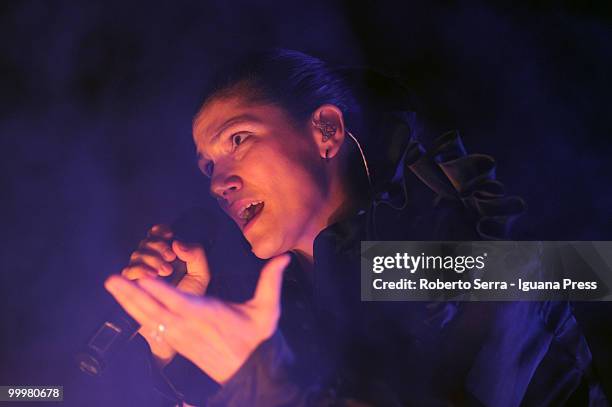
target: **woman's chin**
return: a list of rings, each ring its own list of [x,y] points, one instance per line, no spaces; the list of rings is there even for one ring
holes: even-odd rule
[[[248,240],[251,246],[251,250],[255,256],[261,259],[268,259],[277,256],[287,251],[283,250],[280,244],[273,239],[269,238],[263,238]]]

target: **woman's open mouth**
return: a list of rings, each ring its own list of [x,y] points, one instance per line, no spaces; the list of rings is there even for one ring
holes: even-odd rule
[[[238,216],[243,222],[242,225],[243,233],[246,227],[246,226],[250,224],[259,214],[263,209],[264,205],[264,201],[254,201],[243,208],[239,211]]]

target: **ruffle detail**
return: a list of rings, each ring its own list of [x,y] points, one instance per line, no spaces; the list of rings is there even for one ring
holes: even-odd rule
[[[468,154],[457,131],[451,131],[436,139],[432,148],[427,152],[417,141],[413,140],[409,143],[404,155],[404,168],[409,170],[438,195],[439,199],[460,200],[466,208],[477,214],[476,232],[484,239],[489,240],[500,240],[507,239],[513,221],[525,211],[526,205],[523,199],[517,196],[506,196],[503,184],[495,179],[496,163],[492,156],[481,154]]]

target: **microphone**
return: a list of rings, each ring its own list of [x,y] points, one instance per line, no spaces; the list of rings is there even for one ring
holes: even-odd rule
[[[79,368],[83,372],[92,376],[99,376],[107,366],[109,362],[138,332],[140,325],[128,314],[124,310],[117,306],[117,310],[108,316],[77,354],[75,358]],[[201,243],[207,252],[213,247],[215,242],[214,238],[218,227],[217,217],[212,215],[209,210],[203,210],[203,208],[193,208],[182,215],[172,226],[176,238],[182,241]],[[173,271],[172,275],[162,278],[175,287],[187,273],[186,263],[176,258],[171,264]]]
[[[110,315],[99,327],[87,342],[83,349],[76,356],[76,360],[81,371],[90,375],[95,376],[100,375],[107,365],[110,359],[128,342],[135,336],[140,328],[140,324],[124,311],[120,309]],[[174,271],[170,276],[163,278],[175,287],[185,275],[187,271],[185,262],[177,259],[171,263]]]

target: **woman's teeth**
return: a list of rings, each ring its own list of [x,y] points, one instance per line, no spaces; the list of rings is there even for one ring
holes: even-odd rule
[[[255,201],[251,203],[250,203],[239,212],[239,218],[248,222],[251,219],[262,209],[263,205],[263,201]]]

